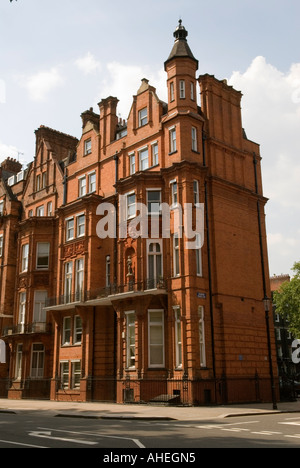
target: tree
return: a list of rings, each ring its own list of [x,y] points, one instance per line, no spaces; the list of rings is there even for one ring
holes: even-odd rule
[[[289,331],[293,334],[295,338],[300,339],[300,261],[295,263],[292,269],[295,273],[295,275],[290,282],[286,282],[282,284],[278,291],[274,291],[274,303],[276,307],[276,312],[289,320]]]

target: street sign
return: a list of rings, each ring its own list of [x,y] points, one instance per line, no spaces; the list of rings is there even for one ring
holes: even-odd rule
[[[197,292],[197,297],[201,299],[206,299],[206,293]]]

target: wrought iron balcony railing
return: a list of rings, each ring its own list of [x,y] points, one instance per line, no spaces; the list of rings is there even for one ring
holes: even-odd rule
[[[159,290],[167,291],[167,281],[162,278],[157,279],[155,278],[150,278],[139,282],[129,282],[124,285],[111,284],[110,286],[88,291],[81,291],[74,294],[67,294],[56,297],[48,298],[46,301],[46,307],[48,308],[62,305],[66,305],[75,303],[86,303],[84,302],[99,300],[108,298],[112,296],[130,293],[146,293],[152,290],[161,291]]]
[[[40,333],[45,334],[51,333],[52,329],[51,324],[44,322],[32,322],[34,323],[26,324],[19,324],[11,326],[6,327],[3,331],[2,336],[7,337],[7,336],[25,334],[36,334]]]

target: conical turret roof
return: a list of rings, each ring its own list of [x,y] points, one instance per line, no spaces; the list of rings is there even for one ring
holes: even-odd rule
[[[179,24],[174,33],[175,40],[174,45],[170,54],[168,58],[165,63],[165,67],[168,62],[175,58],[182,58],[189,57],[197,63],[197,69],[198,67],[198,60],[194,56],[188,44],[187,40],[188,32],[182,24],[182,20],[179,20]]]

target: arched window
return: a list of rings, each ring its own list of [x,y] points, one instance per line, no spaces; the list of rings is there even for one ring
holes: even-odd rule
[[[151,288],[156,288],[157,281],[161,280],[162,274],[162,257],[161,246],[159,242],[154,242],[149,244],[148,251],[148,286],[151,290]]]

